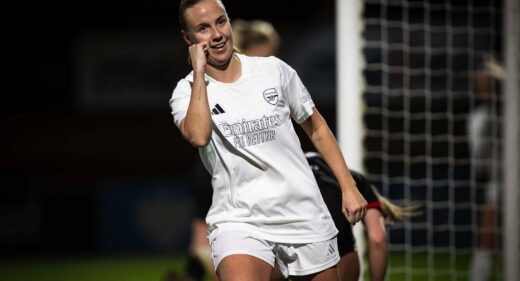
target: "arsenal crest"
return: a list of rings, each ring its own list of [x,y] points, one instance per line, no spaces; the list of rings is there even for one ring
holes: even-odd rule
[[[277,89],[271,88],[264,91],[263,94],[264,99],[270,104],[275,105],[278,101],[278,94],[276,90]]]

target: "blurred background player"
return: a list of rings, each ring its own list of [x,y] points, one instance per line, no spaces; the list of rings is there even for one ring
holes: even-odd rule
[[[475,73],[476,104],[469,116],[468,125],[470,152],[475,165],[474,170],[474,180],[477,190],[484,190],[484,206],[480,214],[478,230],[477,245],[470,264],[470,281],[484,281],[489,279],[492,266],[493,254],[495,246],[496,227],[498,222],[497,203],[498,193],[501,183],[501,176],[499,166],[499,158],[500,152],[499,148],[500,138],[500,83],[505,77],[505,72],[502,66],[494,56],[486,55],[481,66]]]
[[[280,45],[280,38],[279,34],[271,23],[261,20],[254,20],[248,21],[241,19],[237,19],[232,22],[232,26],[234,38],[234,45],[239,51],[249,56],[261,56],[266,57],[278,54],[277,53]]]
[[[386,273],[388,261],[388,244],[385,227],[385,221],[389,223],[402,220],[413,215],[417,215],[419,206],[413,204],[405,206],[398,206],[380,194],[376,189],[361,173],[351,170],[352,175],[360,192],[368,203],[368,209],[367,213],[362,221],[365,227],[367,235],[368,259],[368,267],[371,281],[383,281]],[[316,179],[323,198],[333,218],[335,224],[339,231],[338,237],[338,247],[341,259],[338,265],[338,269],[341,281],[355,281],[359,280],[360,272],[360,266],[351,225],[345,218],[341,211],[341,191],[338,183],[334,175],[321,156],[315,152],[307,152],[306,157]],[[277,270],[270,281],[276,281],[283,280],[282,276]]]
[[[195,161],[195,165],[191,178],[190,191],[192,195],[195,217],[193,218],[191,227],[192,231],[186,270],[187,275],[193,278],[195,281],[204,280],[206,274],[210,275],[211,280],[218,280],[211,257],[211,250],[208,238],[208,227],[205,221],[206,215],[211,205],[213,192],[211,186],[211,177],[203,165],[201,161]]]

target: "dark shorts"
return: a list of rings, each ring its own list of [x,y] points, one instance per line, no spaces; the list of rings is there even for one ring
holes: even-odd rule
[[[343,214],[341,210],[342,208],[342,201],[341,190],[336,186],[332,186],[328,183],[318,182],[321,192],[323,198],[328,208],[334,222],[339,232],[337,236],[338,250],[340,257],[347,253],[354,251],[355,247],[355,240],[352,231],[352,227]]]
[[[342,256],[355,250],[355,239],[353,235],[351,224],[347,220],[342,212],[342,195],[340,187],[332,171],[321,157],[315,154],[306,154],[307,158],[318,184],[320,191],[335,224],[339,232],[337,238],[339,254]],[[357,188],[368,203],[368,208],[378,208],[382,213],[381,205],[373,191],[370,183],[364,176],[357,172],[350,170],[351,173],[356,183]]]

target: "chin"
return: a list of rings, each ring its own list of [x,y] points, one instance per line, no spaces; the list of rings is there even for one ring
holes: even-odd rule
[[[210,62],[212,66],[219,67],[224,66],[228,64],[231,60],[232,58],[233,52],[230,52],[229,54],[217,56],[218,57],[212,57]]]

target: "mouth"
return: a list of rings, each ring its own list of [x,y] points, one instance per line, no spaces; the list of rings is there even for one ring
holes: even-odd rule
[[[222,43],[210,46],[210,48],[215,49],[222,49],[226,44],[226,42]]]

